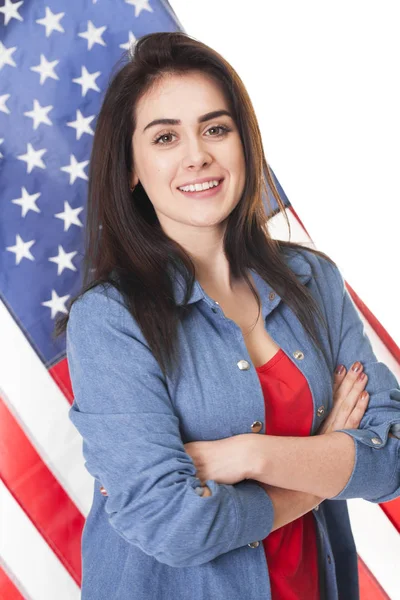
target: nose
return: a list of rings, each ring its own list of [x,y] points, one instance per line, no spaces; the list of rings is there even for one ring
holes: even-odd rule
[[[184,168],[186,169],[194,167],[197,168],[202,168],[212,162],[212,158],[209,152],[205,147],[203,142],[197,138],[194,138],[188,142],[185,147],[183,162],[182,163]]]

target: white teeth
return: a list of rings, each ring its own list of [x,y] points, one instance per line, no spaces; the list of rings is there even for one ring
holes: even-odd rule
[[[186,186],[177,188],[183,191],[190,191],[188,192],[200,191],[205,190],[218,185],[220,181],[216,180],[210,180],[212,181],[201,183],[203,184],[193,184]]]

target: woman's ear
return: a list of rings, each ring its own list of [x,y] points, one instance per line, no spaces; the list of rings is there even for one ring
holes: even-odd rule
[[[133,171],[130,175],[129,183],[131,191],[135,188],[139,181],[139,179],[135,173]]]

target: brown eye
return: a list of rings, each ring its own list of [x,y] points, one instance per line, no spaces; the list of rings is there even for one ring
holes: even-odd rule
[[[229,127],[225,126],[213,126],[209,128],[208,131],[215,130],[220,130],[220,133],[217,135],[211,135],[211,137],[224,137],[228,132],[232,131]]]
[[[159,136],[153,140],[152,144],[158,144],[160,140],[169,136],[173,135],[173,133],[172,132],[168,132]],[[164,142],[160,145],[165,145]]]

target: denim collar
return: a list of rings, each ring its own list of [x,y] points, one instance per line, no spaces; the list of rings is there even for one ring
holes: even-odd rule
[[[249,269],[257,288],[265,310],[262,311],[266,314],[279,303],[280,298],[270,285],[253,269]],[[311,279],[312,275],[311,266],[302,253],[295,251],[289,255],[285,255],[285,259],[288,265],[294,272],[301,283],[305,284]],[[182,305],[184,300],[185,286],[184,279],[181,273],[170,268],[170,272],[174,277],[174,292],[175,300],[177,305]],[[214,305],[215,303],[207,294],[196,278],[193,288],[192,293],[187,304],[191,304],[200,300],[204,300],[208,305]],[[265,305],[266,299],[270,298],[271,292],[274,292],[273,301]]]

